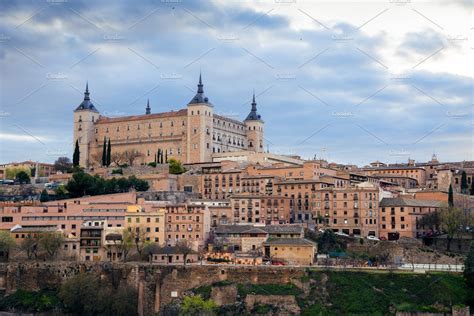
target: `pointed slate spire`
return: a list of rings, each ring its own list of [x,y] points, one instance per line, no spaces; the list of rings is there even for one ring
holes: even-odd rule
[[[98,112],[98,111],[90,100],[90,95],[88,87],[88,82],[86,82],[86,89],[84,93],[84,99],[82,103],[75,109],[75,111],[82,110],[89,110],[93,111]]]
[[[151,108],[149,103],[149,99],[147,100],[146,115],[152,114],[151,113]]]
[[[245,121],[256,120],[261,120],[261,116],[257,113],[257,104],[255,100],[255,93],[254,91],[251,106],[251,110],[247,117],[246,117]]]
[[[201,72],[199,76],[199,81],[197,87],[198,87],[196,95],[193,98],[188,104],[209,103],[209,101],[207,97],[205,97],[203,89],[202,79]]]
[[[86,83],[86,89],[84,95],[84,100],[90,100],[89,94],[90,95],[88,87],[88,80]]]
[[[196,92],[200,93],[204,93],[203,88],[202,80],[201,71],[199,77],[199,82],[197,86],[198,86],[198,91]]]
[[[251,105],[252,105],[251,111],[255,111],[255,112],[257,111],[256,104],[257,106],[255,99],[255,90],[253,93],[253,97]]]

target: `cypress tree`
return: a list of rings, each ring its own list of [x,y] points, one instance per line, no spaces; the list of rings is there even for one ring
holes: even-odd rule
[[[157,164],[157,153],[155,153],[154,156],[154,163]]]
[[[107,149],[106,138],[104,137],[103,147],[102,158],[102,166],[106,166],[107,160]]]
[[[40,195],[40,202],[45,202],[49,201],[49,195],[46,189],[43,189]]]
[[[80,153],[78,140],[76,140],[75,149],[74,148],[73,159],[73,166],[79,166],[80,157]]]
[[[168,163],[168,152],[166,149],[165,154],[165,163]]]
[[[474,179],[471,184],[470,195],[474,195]]]
[[[461,193],[466,194],[468,193],[469,187],[467,180],[467,175],[465,171],[463,169],[461,177]]]
[[[452,186],[451,183],[449,187],[448,198],[448,203],[449,207],[453,207],[454,205],[454,195]]]
[[[107,150],[106,165],[109,166],[110,166],[111,162],[111,144],[110,139],[109,137]]]

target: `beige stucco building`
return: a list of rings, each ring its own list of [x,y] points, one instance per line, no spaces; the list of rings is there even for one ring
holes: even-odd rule
[[[111,142],[112,154],[116,152],[123,153],[138,152],[140,156],[136,160],[134,164],[153,162],[159,148],[167,158],[174,158],[184,163],[194,163],[212,161],[212,154],[239,151],[263,152],[264,123],[257,111],[257,106],[254,95],[250,112],[243,122],[223,116],[214,113],[214,106],[204,94],[202,81],[200,76],[196,95],[191,100],[185,109],[161,113],[152,113],[149,102],[144,115],[116,117],[107,117],[102,115],[91,101],[87,85],[83,102],[74,110],[74,145],[78,140],[80,152],[80,165],[86,167],[98,166],[101,160],[104,140]]]

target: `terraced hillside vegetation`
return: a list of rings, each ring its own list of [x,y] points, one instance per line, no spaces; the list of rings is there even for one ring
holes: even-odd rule
[[[453,306],[460,308],[467,305],[474,307],[474,291],[468,288],[462,274],[446,273],[435,273],[419,274],[383,271],[363,272],[308,269],[303,273],[288,278],[289,283],[271,284],[262,284],[238,283],[227,280],[206,284],[186,291],[171,303],[162,305],[160,315],[328,315],[354,314],[359,315],[392,315],[399,311],[451,312]],[[75,277],[57,289],[51,288],[34,292],[23,289],[11,294],[0,297],[0,311],[21,312],[37,312],[74,315],[86,312],[96,315],[107,315],[112,309],[114,315],[134,315],[138,309],[136,291],[121,284],[114,291],[114,286],[91,272]],[[113,300],[103,299],[106,297],[117,297]]]
[[[417,274],[409,273],[334,271],[308,270],[307,275],[288,284],[265,284],[261,285],[247,284],[234,284],[227,282],[222,282],[193,289],[189,296],[198,295],[205,300],[213,301],[217,303],[214,313],[223,315],[254,314],[276,315],[283,314],[324,315],[358,314],[373,315],[383,315],[394,314],[398,311],[415,312],[451,312],[453,306],[461,308],[470,304],[472,309],[474,292],[467,287],[462,274],[440,273]],[[216,288],[223,288],[224,294],[229,299],[228,295],[236,294],[232,304],[222,304],[219,297],[215,298]]]

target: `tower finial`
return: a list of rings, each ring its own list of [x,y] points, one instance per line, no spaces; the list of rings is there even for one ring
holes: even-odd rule
[[[84,100],[88,100],[86,101],[90,100],[89,94],[90,95],[88,87],[88,81],[86,81],[86,89],[84,95]]]
[[[253,111],[257,111],[256,104],[257,106],[255,99],[255,90],[253,93],[252,103],[251,104],[252,106],[251,110]]]
[[[147,100],[146,115],[152,114],[151,113],[151,109],[149,101],[149,99]]]
[[[198,91],[196,92],[200,93],[203,93],[203,89],[202,78],[201,73],[200,71],[199,80],[198,87]]]

